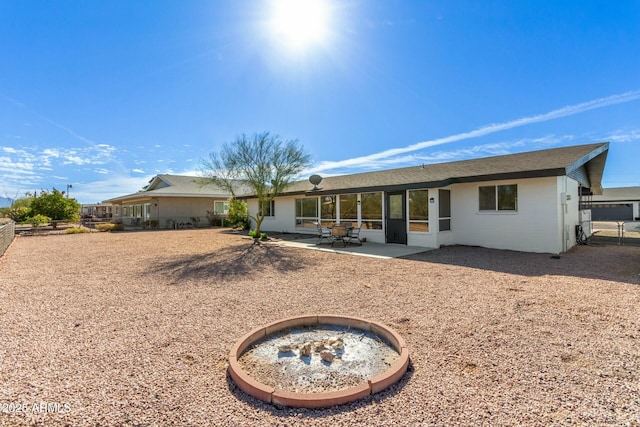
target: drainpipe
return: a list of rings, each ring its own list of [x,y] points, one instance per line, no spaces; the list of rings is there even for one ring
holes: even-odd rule
[[[561,211],[562,233],[562,251],[563,253],[567,251],[567,243],[568,237],[566,227],[566,215],[568,206],[567,203],[567,177],[564,175],[563,180],[564,188],[561,194],[561,205],[562,213]]]

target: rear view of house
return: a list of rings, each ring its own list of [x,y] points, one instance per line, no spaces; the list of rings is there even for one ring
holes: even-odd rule
[[[268,214],[261,226],[264,231],[281,232],[315,233],[317,221],[324,225],[346,222],[361,228],[361,236],[372,242],[418,246],[433,248],[457,244],[542,253],[561,253],[575,245],[578,226],[590,231],[590,212],[585,201],[602,192],[602,177],[609,147],[609,143],[598,143],[485,158],[331,177],[319,180],[295,182],[266,209]],[[247,196],[249,214],[254,215],[258,209],[257,199]]]

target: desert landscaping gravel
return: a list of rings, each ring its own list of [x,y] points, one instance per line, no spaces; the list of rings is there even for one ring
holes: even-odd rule
[[[609,245],[577,247],[560,257],[458,246],[446,247],[400,259],[379,259],[270,245],[254,245],[244,237],[222,229],[179,230],[17,237],[0,261],[0,426],[370,426],[585,425],[640,426],[640,247]],[[401,381],[382,392],[348,405],[317,410],[283,408],[261,402],[239,390],[227,375],[227,356],[234,343],[250,330],[283,317],[318,313],[332,313],[367,318],[393,327],[408,342],[411,365]]]

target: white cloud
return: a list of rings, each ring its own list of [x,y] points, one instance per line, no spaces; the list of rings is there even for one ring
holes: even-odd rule
[[[365,156],[333,162],[321,162],[306,172],[313,173],[319,173],[341,168],[369,168],[373,165],[379,165],[390,164],[395,157],[404,154],[414,152],[441,145],[480,137],[503,131],[520,127],[527,125],[544,122],[578,114],[588,111],[618,104],[634,101],[640,98],[640,90],[614,95],[560,108],[546,113],[517,119],[511,121],[483,126],[474,130],[445,137],[433,139],[398,148],[391,149]]]
[[[42,153],[43,156],[59,158],[60,156],[60,151],[56,149],[52,149],[48,148],[43,150]]]
[[[135,168],[137,169],[132,169],[132,172],[139,173],[145,173],[145,171],[141,169],[139,169]]]
[[[637,130],[621,131],[616,131],[603,139],[610,142],[631,142],[640,140],[640,130],[636,129]]]

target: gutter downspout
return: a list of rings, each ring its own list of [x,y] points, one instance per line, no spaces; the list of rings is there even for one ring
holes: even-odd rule
[[[563,253],[567,251],[568,233],[566,227],[566,216],[568,207],[567,198],[567,177],[563,175],[563,180],[564,186],[563,191],[561,194],[561,204],[562,212],[561,216],[562,230],[562,251]]]

